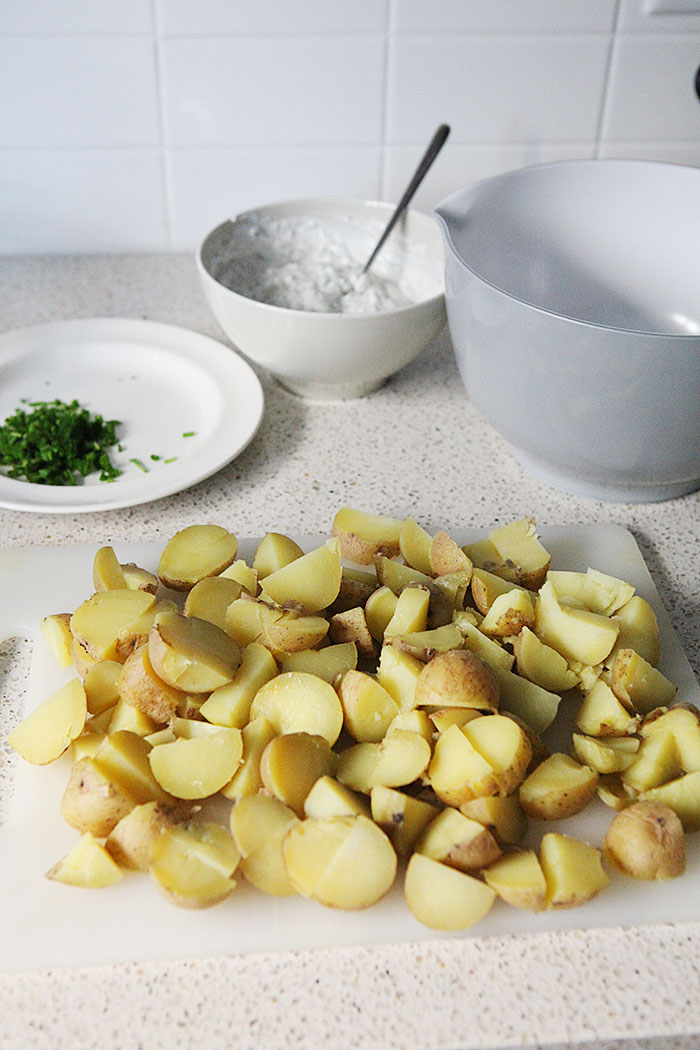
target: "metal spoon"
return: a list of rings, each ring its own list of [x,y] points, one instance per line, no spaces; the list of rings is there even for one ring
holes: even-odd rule
[[[450,127],[444,123],[436,131],[427,149],[403,195],[391,217],[388,224],[364,267],[361,272],[363,275],[367,272],[399,219],[405,210],[444,144],[450,132]]]

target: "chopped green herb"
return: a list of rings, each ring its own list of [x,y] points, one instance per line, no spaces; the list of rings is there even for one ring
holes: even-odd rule
[[[148,469],[140,459],[135,458],[131,458],[130,461],[133,464],[140,470],[145,473],[147,473]]]
[[[160,461],[161,457],[160,455],[155,454],[151,454],[149,458],[153,461]]]
[[[195,436],[196,431],[186,431],[188,432],[183,432],[182,436],[186,438],[189,437]]]
[[[116,429],[120,424],[118,420],[107,421],[100,415],[93,415],[76,400],[69,403],[56,399],[52,401],[33,401],[22,399],[30,410],[18,409],[0,425],[0,465],[9,468],[6,473],[11,478],[47,485],[77,485],[81,479],[98,470],[100,481],[112,481],[122,473],[110,460],[108,450],[117,444]]]
[[[168,464],[176,461],[178,459],[177,455],[172,457],[168,458],[163,461],[166,464]]]

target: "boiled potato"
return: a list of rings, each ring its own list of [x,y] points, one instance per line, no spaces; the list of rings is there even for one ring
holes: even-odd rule
[[[458,572],[465,572],[469,578],[473,568],[471,560],[464,551],[446,531],[441,530],[436,533],[431,542],[429,552],[429,571],[435,576],[443,576]]]
[[[224,899],[236,885],[233,876],[240,862],[240,854],[230,834],[220,825],[210,821],[192,820],[165,829],[154,839],[151,849],[150,872],[156,884],[171,902],[186,908],[202,908],[214,905]]]
[[[504,579],[500,576],[481,568],[475,568],[472,573],[471,580],[471,593],[474,604],[480,613],[485,616],[497,598],[504,594],[508,594],[513,591],[526,590],[514,583]]]
[[[328,610],[332,615],[350,609],[360,607],[364,608],[367,602],[379,585],[375,573],[364,569],[351,568],[347,566],[343,566],[341,574],[341,581],[338,595]]]
[[[341,703],[333,687],[323,680],[305,672],[285,672],[274,677],[259,689],[251,705],[250,714],[251,718],[262,716],[267,718],[278,734],[298,732],[304,732],[324,737],[331,747],[338,739],[343,723],[343,711]]]
[[[577,660],[586,665],[596,665],[608,657],[617,639],[620,627],[615,620],[583,608],[569,606],[560,601],[551,582],[545,582],[539,590],[536,604],[535,631],[542,641],[570,660]]]
[[[416,705],[432,705],[440,707],[456,706],[496,711],[499,703],[499,691],[496,677],[492,669],[474,654],[467,650],[458,649],[438,654],[423,667],[416,682],[415,697]]]
[[[404,564],[383,556],[376,556],[375,561],[375,569],[380,586],[388,586],[394,593],[398,597],[405,588],[411,586],[421,586],[429,592],[427,627],[431,629],[450,622],[455,604],[455,596],[451,589],[443,582],[448,577],[435,579]]]
[[[394,882],[397,866],[396,854],[387,836],[374,822],[363,816],[354,817],[308,818],[293,827],[284,838],[283,855],[291,882],[302,896],[312,898],[328,907],[350,910],[364,909],[374,904],[386,894]]]
[[[452,623],[430,630],[385,636],[387,644],[392,645],[413,656],[423,663],[427,663],[439,653],[462,648],[463,636],[456,624]]]
[[[113,828],[106,839],[105,848],[114,861],[122,868],[147,872],[150,862],[152,843],[163,831],[184,819],[184,812],[171,805],[153,801],[133,807]]]
[[[685,774],[657,787],[645,791],[640,800],[646,800],[665,804],[675,812],[681,821],[684,831],[689,832],[700,830],[700,771]]]
[[[267,627],[280,619],[283,614],[284,610],[271,601],[242,592],[241,597],[234,600],[226,610],[224,628],[227,634],[242,648],[253,642],[264,642],[264,632]]]
[[[323,776],[332,776],[336,771],[338,758],[324,737],[303,732],[296,732],[274,737],[266,746],[260,759],[260,774],[263,786],[270,795],[278,798],[300,817],[304,817],[304,804],[307,796],[318,779]]]
[[[329,632],[329,622],[322,616],[303,616],[294,610],[284,610],[279,617],[263,624],[260,640],[274,654],[286,654],[308,650],[319,644]]]
[[[638,595],[634,595],[629,601],[616,611],[615,617],[619,627],[619,635],[611,654],[613,658],[619,648],[627,648],[635,651],[653,666],[658,665],[660,658],[660,647],[658,622],[654,611],[647,601]]]
[[[547,906],[547,886],[544,873],[537,854],[531,849],[519,849],[502,856],[489,866],[483,873],[484,880],[498,895],[502,899],[512,906],[537,912],[544,910]]]
[[[188,592],[183,608],[184,615],[206,620],[225,631],[226,613],[228,608],[234,600],[239,598],[243,590],[242,584],[232,579],[218,575],[204,578],[195,583]]]
[[[406,564],[428,576],[433,572],[431,558],[432,536],[410,516],[402,523],[399,533],[399,550]]]
[[[121,698],[111,709],[111,716],[106,732],[112,734],[122,730],[128,730],[140,736],[146,737],[151,735],[157,730],[159,723]]]
[[[85,832],[67,855],[46,873],[46,878],[82,888],[103,888],[114,884],[123,878],[123,872],[105,849],[89,832]]]
[[[404,889],[406,902],[413,915],[424,925],[440,931],[459,931],[468,929],[484,918],[491,908],[496,897],[495,891],[479,879],[419,853],[414,853],[407,866]]]
[[[501,850],[492,833],[482,824],[469,818],[456,809],[449,806],[433,819],[416,842],[415,851],[462,871],[475,871],[490,866],[501,854]]]
[[[639,729],[640,735],[645,738],[660,732],[672,732],[678,752],[681,768],[685,773],[700,770],[700,711],[692,705],[678,705],[668,710],[661,708],[645,717]]]
[[[256,575],[257,580],[262,580],[283,567],[303,556],[303,550],[293,539],[279,532],[267,532],[257,546],[253,559],[252,568]]]
[[[300,823],[294,812],[278,799],[262,794],[246,796],[235,803],[231,811],[230,818],[231,833],[241,855],[240,870],[247,882],[266,894],[281,897],[293,896],[296,892],[286,869],[282,850],[284,841],[289,831]]]
[[[167,723],[174,714],[187,694],[183,690],[174,688],[157,675],[150,660],[148,645],[143,645],[132,652],[123,665],[118,665],[121,669],[118,681],[119,694],[124,701],[157,723]]]
[[[113,548],[109,546],[103,546],[97,550],[93,562],[92,579],[95,592],[126,588],[127,584],[122,567],[118,560]]]
[[[387,644],[382,646],[377,674],[377,679],[380,684],[393,698],[401,711],[412,710],[417,705],[416,690],[418,679],[425,665],[415,657],[393,646]]]
[[[520,785],[519,794],[520,804],[527,815],[544,820],[555,820],[570,817],[581,811],[595,797],[598,781],[598,773],[589,767],[582,765],[566,754],[556,752],[548,757],[535,768]]]
[[[241,662],[241,649],[225,632],[208,621],[175,613],[167,613],[157,619],[148,637],[148,655],[154,672],[171,687],[193,693],[207,693],[232,681]]]
[[[399,593],[393,615],[384,630],[384,639],[394,635],[424,631],[427,625],[428,610],[430,601],[430,591],[426,588],[419,585],[409,584]]]
[[[372,818],[389,837],[398,856],[403,858],[409,856],[414,850],[415,844],[426,827],[440,812],[438,808],[430,803],[395,789],[379,785],[372,788],[370,796]]]
[[[366,601],[364,608],[367,625],[370,632],[375,641],[382,642],[387,625],[393,616],[398,602],[398,597],[390,587],[383,585],[376,588]]]
[[[71,648],[73,637],[70,627],[71,613],[60,613],[46,616],[40,621],[40,628],[56,660],[59,667],[64,668],[71,666],[73,659]]]
[[[335,515],[332,525],[332,535],[338,538],[341,552],[344,558],[361,565],[372,564],[374,557],[379,554],[394,558],[400,551],[400,536],[403,525],[403,520],[370,513],[346,506],[341,508]]]
[[[593,898],[610,882],[602,866],[601,851],[592,845],[562,834],[551,832],[544,835],[540,847],[539,858],[547,885],[547,906],[553,908],[569,908],[581,906]]]
[[[160,786],[171,795],[180,799],[201,799],[213,795],[230,782],[241,761],[243,745],[241,731],[235,728],[207,727],[213,731],[205,735],[177,739],[173,742],[153,747],[148,756],[153,775]]]
[[[75,762],[61,800],[61,814],[66,823],[82,833],[89,833],[99,838],[109,835],[118,822],[135,807],[135,800],[122,784],[113,780],[102,770],[94,757],[85,756]]]
[[[142,590],[155,595],[157,593],[159,581],[157,576],[153,573],[141,567],[134,563],[123,563],[121,568],[127,589]]]
[[[639,749],[640,741],[635,737],[612,737],[602,738],[588,737],[582,734],[574,733],[573,738],[574,749],[577,757],[581,763],[594,769],[601,774],[608,774],[625,770],[635,761],[635,757]]]
[[[561,699],[560,693],[552,692],[504,668],[498,668],[495,673],[500,697],[499,704],[500,709],[520,719],[538,733],[544,732],[554,721],[558,712]]]
[[[506,796],[484,796],[462,803],[459,810],[472,819],[476,820],[491,830],[499,845],[514,845],[522,840],[528,830],[528,819],[521,806],[517,794]]]
[[[514,666],[514,655],[507,650],[499,639],[487,637],[467,616],[471,616],[469,610],[455,613],[453,621],[462,636],[462,645],[454,648],[464,648],[473,653],[494,670],[502,669],[509,670]]]
[[[535,521],[531,518],[522,518],[490,531],[488,535],[489,544],[496,552],[500,563],[494,571],[518,584],[534,590],[538,589],[545,580],[551,559],[549,554],[541,543],[537,535]]]
[[[144,738],[132,732],[124,730],[107,735],[94,759],[101,772],[113,783],[119,786],[133,799],[134,803],[141,803],[154,800],[173,803],[173,797],[159,785],[152,772],[149,757],[152,747]]]
[[[342,677],[336,686],[343,710],[345,726],[356,741],[377,743],[382,740],[390,724],[399,712],[399,706],[390,694],[377,680],[367,673],[355,670],[349,670]]]
[[[276,676],[278,670],[276,662],[269,649],[260,643],[252,642],[243,649],[240,664],[231,681],[213,690],[200,709],[200,714],[211,723],[232,728],[243,728],[249,721],[252,702],[259,689]]]
[[[378,743],[359,743],[341,752],[339,756],[337,775],[339,781],[354,790],[368,795],[375,786],[397,787],[406,785],[417,779],[427,769],[431,756],[431,748],[425,739],[417,733],[405,730],[395,730]]]
[[[278,605],[283,605],[288,602],[296,603],[308,613],[317,612],[331,605],[339,593],[342,574],[339,545],[336,541],[331,540],[320,547],[298,558],[267,576],[264,581],[264,593]]]
[[[660,671],[632,649],[618,649],[612,664],[612,674],[611,687],[616,696],[627,706],[638,713],[646,714],[658,707],[668,706],[675,696],[677,689]]]
[[[303,809],[303,816],[311,818],[323,818],[339,816],[356,816],[361,815],[370,816],[370,810],[365,798],[349,789],[338,781],[327,775],[322,775],[315,782],[304,800]]]
[[[83,730],[87,715],[87,703],[83,683],[76,677],[51,695],[25,717],[7,736],[7,744],[29,763],[40,765],[51,763],[66,751]]]
[[[238,547],[237,537],[223,527],[211,524],[189,526],[177,532],[167,543],[160,557],[158,568],[158,576],[165,586],[177,591],[189,591],[199,580],[220,574],[235,560]]]
[[[354,643],[359,657],[366,660],[373,659],[376,655],[376,648],[374,639],[368,627],[364,608],[356,607],[334,614],[331,618],[328,626],[329,638],[336,644]]]
[[[399,712],[392,720],[387,729],[386,734],[388,735],[398,730],[405,730],[419,734],[432,747],[434,736],[434,726],[426,711],[417,709],[405,712]]]
[[[123,588],[98,592],[78,606],[70,618],[71,631],[76,641],[92,660],[118,659],[118,652],[121,642],[123,647],[123,634],[144,614],[154,608],[156,599],[153,595],[146,592]]]
[[[684,832],[681,822],[674,811],[662,803],[647,801],[641,801],[632,804],[616,815],[608,828],[604,845],[604,856],[617,870],[636,879],[647,880],[665,880],[675,878],[683,874],[686,866],[686,853]]]
[[[514,589],[496,597],[484,617],[479,629],[486,635],[500,637],[510,637],[515,636],[524,628],[534,628],[535,617],[534,606],[529,594],[525,591]]]
[[[110,707],[114,706],[120,697],[119,688],[119,680],[123,666],[119,661],[107,660],[95,663],[88,671],[83,680],[83,687],[85,691],[88,715],[98,714]]]
[[[218,574],[220,577],[230,579],[240,583],[244,591],[251,596],[257,596],[259,589],[257,572],[242,559],[237,559]]]
[[[566,571],[548,571],[547,580],[552,583],[559,598],[568,599],[587,608],[591,611],[603,615],[610,616],[614,614],[634,596],[634,587],[622,580],[589,567],[585,573]]]
[[[681,761],[675,735],[669,731],[660,731],[643,739],[633,761],[621,774],[621,779],[624,784],[638,792],[649,790],[676,778],[682,773]]]
[[[525,625],[514,640],[513,647],[518,674],[546,690],[555,693],[560,693],[576,687],[578,680],[563,656],[554,649],[541,641],[529,626]]]
[[[491,795],[508,795],[522,781],[532,756],[532,748],[524,731],[514,720],[502,715],[487,715],[470,721],[461,727],[453,725],[438,736],[428,772],[431,784],[436,793],[446,804],[458,807],[471,799]]]
[[[356,669],[358,661],[358,650],[355,642],[346,642],[328,645],[320,649],[305,650],[301,652],[281,654],[277,657],[280,671],[303,671],[319,677],[332,684],[348,671]]]
[[[585,696],[577,712],[575,720],[577,728],[585,735],[596,737],[623,736],[635,733],[639,725],[639,716],[628,711],[615,695],[609,685],[600,678]]]
[[[241,762],[229,783],[220,788],[221,795],[234,801],[256,793],[262,789],[263,785],[260,768],[262,755],[267,745],[275,736],[275,730],[265,717],[259,717],[252,720],[241,729],[242,745],[242,757]]]

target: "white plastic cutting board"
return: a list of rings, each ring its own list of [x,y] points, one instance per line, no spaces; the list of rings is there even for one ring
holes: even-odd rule
[[[71,848],[78,835],[58,815],[70,761],[64,759],[45,768],[19,762],[8,822],[0,828],[0,969],[27,969],[143,960],[427,940],[446,936],[424,928],[409,914],[402,897],[400,876],[393,891],[381,903],[364,912],[342,913],[299,898],[277,900],[247,887],[242,880],[227,901],[207,910],[189,911],[174,907],[162,898],[146,875],[130,874],[108,890],[80,890],[44,879],[44,873]],[[0,585],[3,597],[0,613],[0,639],[25,635],[35,640],[26,705],[28,711],[71,676],[58,669],[38,626],[43,615],[71,610],[91,592],[91,570],[95,547],[0,550]],[[470,932],[453,936],[487,936],[579,928],[700,920],[700,860],[697,835],[689,837],[688,873],[671,884],[650,885],[616,877],[604,893],[583,908],[532,915],[497,902],[488,916]],[[620,526],[603,525],[541,528],[542,540],[551,552],[553,568],[585,570],[589,565],[628,580],[654,606],[659,620],[663,655],[660,668],[679,685],[678,699],[700,703],[700,690],[632,536]],[[597,802],[578,818],[548,826],[600,844],[612,813]],[[155,569],[159,550],[154,544],[116,546],[118,558]],[[320,537],[295,537],[307,551],[319,543]],[[250,557],[256,542],[241,543],[241,556]],[[456,538],[465,544],[478,536],[466,532]]]

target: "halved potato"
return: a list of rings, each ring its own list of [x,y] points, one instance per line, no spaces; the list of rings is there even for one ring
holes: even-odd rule
[[[242,559],[238,559],[234,561],[218,575],[224,578],[230,579],[240,583],[245,592],[252,596],[256,596],[259,590],[257,572]]]
[[[528,830],[528,819],[521,806],[516,793],[505,797],[495,796],[485,796],[464,802],[460,807],[460,811],[470,818],[478,821],[491,830],[500,845],[514,845],[522,840]]]
[[[123,872],[105,849],[90,833],[86,831],[67,855],[46,873],[46,878],[82,888],[103,888],[114,884],[123,878]]]
[[[368,795],[374,786],[398,787],[412,783],[427,769],[431,754],[431,747],[424,738],[417,733],[405,730],[395,730],[378,743],[359,743],[341,752],[339,756],[337,775],[339,781],[354,790]]]
[[[251,705],[250,718],[263,716],[270,722],[277,734],[300,732],[323,736],[331,747],[337,740],[343,725],[343,711],[341,703],[333,687],[327,682],[311,674],[299,671],[281,673],[260,687]]]
[[[615,618],[619,627],[619,635],[611,655],[614,656],[617,650],[621,648],[633,649],[653,666],[659,664],[660,654],[659,627],[656,615],[650,604],[639,595],[634,595],[628,602],[616,611]]]
[[[28,762],[38,765],[49,764],[63,754],[83,730],[87,715],[87,702],[84,688],[80,679],[74,678],[51,695],[27,715],[7,736],[8,745]]]
[[[686,832],[692,832],[700,830],[700,772],[696,771],[681,776],[657,787],[645,791],[639,799],[663,803],[668,806],[677,814]]]
[[[538,857],[534,850],[526,849],[518,849],[504,855],[491,864],[483,873],[484,880],[502,899],[512,906],[537,912],[544,910],[547,906],[547,886],[544,873]]]
[[[468,929],[484,918],[491,908],[496,898],[496,892],[479,879],[419,853],[414,853],[409,862],[406,872],[404,889],[406,902],[414,917],[426,927],[443,931],[459,931]]]
[[[372,637],[379,642],[383,640],[386,627],[391,620],[396,608],[398,597],[390,587],[383,585],[376,588],[367,600],[364,607],[366,622]]]
[[[456,706],[488,710],[497,710],[499,702],[499,693],[497,679],[492,669],[475,654],[467,650],[459,649],[438,654],[424,666],[418,677],[415,694],[416,706],[432,705],[440,707]]]
[[[346,506],[336,512],[332,525],[332,535],[339,539],[342,556],[357,564],[372,564],[375,556],[379,554],[394,558],[400,551],[400,535],[404,522],[399,519],[373,514]]]
[[[102,771],[94,757],[85,756],[75,762],[61,800],[61,814],[66,823],[82,833],[89,833],[100,839],[108,836],[118,822],[134,808],[135,800],[123,785],[111,779],[108,773]]]
[[[260,759],[260,774],[263,786],[268,793],[278,798],[301,818],[304,814],[304,804],[307,796],[318,779],[323,776],[331,776],[335,773],[339,760],[324,737],[303,732],[296,732],[274,737],[265,747]]]
[[[239,729],[207,726],[213,731],[204,736],[185,737],[152,748],[149,754],[149,760],[154,777],[163,789],[176,798],[183,799],[201,799],[213,795],[230,782],[242,759],[242,737]]]
[[[632,763],[621,774],[622,783],[636,791],[641,792],[657,787],[679,776],[683,772],[675,735],[670,730],[660,731],[643,738]]]
[[[430,591],[420,585],[409,584],[399,594],[392,618],[387,624],[384,631],[384,637],[426,630],[429,604],[430,600]]]
[[[466,816],[455,808],[447,807],[430,822],[415,844],[415,852],[423,854],[462,871],[475,871],[490,866],[501,854],[501,849],[489,829],[480,823]]]
[[[173,611],[158,617],[148,637],[148,653],[154,672],[171,687],[193,693],[207,693],[232,681],[241,662],[241,649],[226,632],[208,621],[193,617],[185,617]]]
[[[471,720],[461,727],[453,725],[438,736],[428,772],[431,784],[437,795],[446,803],[458,807],[471,799],[491,795],[508,795],[523,779],[532,755],[532,748],[524,731],[514,720],[502,715],[490,715]]]
[[[602,851],[589,844],[562,834],[550,832],[544,835],[540,847],[539,859],[547,884],[547,906],[554,908],[568,908],[580,906],[588,902],[606,887],[610,880],[602,867]]]
[[[298,817],[278,799],[264,794],[258,794],[245,797],[236,802],[231,811],[230,824],[232,835],[241,855],[240,870],[247,882],[266,894],[281,897],[293,896],[296,891],[287,873],[282,850],[284,840],[288,832],[300,823]]]
[[[193,820],[164,829],[152,842],[150,871],[154,881],[172,903],[188,908],[201,908],[211,906],[226,898],[236,885],[233,876],[240,862],[240,853],[228,831],[220,825],[210,821]]]
[[[320,547],[298,558],[267,576],[264,581],[264,593],[276,603],[281,606],[288,602],[296,603],[309,613],[316,612],[330,606],[339,593],[342,574],[339,545],[336,541],[331,540]]]
[[[497,598],[514,590],[527,590],[515,583],[505,579],[500,576],[481,568],[475,568],[472,573],[471,580],[471,591],[474,604],[479,612],[485,616]]]
[[[221,526],[210,524],[195,524],[180,530],[170,538],[161,554],[158,567],[158,576],[165,586],[178,591],[188,591],[200,580],[206,577],[220,575],[236,558],[238,544],[236,536]]]
[[[318,901],[328,907],[351,910],[363,909],[371,906],[387,893],[395,879],[397,864],[396,854],[388,838],[376,824],[365,816],[321,818],[308,818],[292,828],[285,837],[283,851],[286,868],[292,883],[300,894]]]
[[[555,820],[570,817],[584,809],[595,795],[599,776],[595,770],[579,763],[564,753],[556,752],[545,759],[527,777],[520,786],[519,793],[520,804],[527,815],[544,820]]]
[[[437,806],[393,788],[378,785],[372,788],[370,796],[372,818],[389,837],[399,857],[407,857],[413,852],[415,844],[422,832],[440,811]]]
[[[319,644],[329,632],[329,623],[323,616],[304,616],[293,610],[284,610],[280,616],[263,623],[260,641],[275,654],[286,654],[308,650]]]

